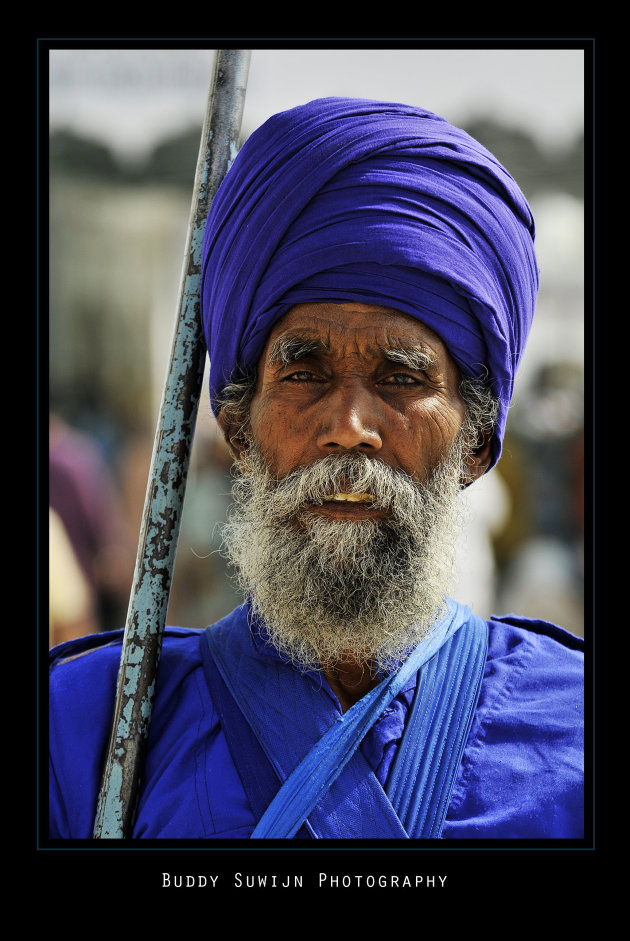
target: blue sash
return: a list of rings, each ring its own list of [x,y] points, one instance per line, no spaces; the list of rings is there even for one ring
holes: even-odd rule
[[[430,660],[425,663],[419,672],[419,680],[410,715],[386,785],[386,791],[409,836],[416,839],[440,839],[452,791],[459,768],[480,692],[488,648],[488,624],[470,612],[469,617]]]
[[[260,818],[251,838],[409,838],[439,838],[479,692],[487,648],[487,624],[465,608],[449,600],[448,612],[426,641],[421,642],[397,672],[388,677],[344,714],[340,714],[315,678],[298,672],[279,659],[256,651],[247,622],[246,605],[206,631],[210,656],[207,670],[228,743],[256,816],[274,788],[277,792]],[[420,679],[410,714],[385,793],[358,748],[363,736],[417,670]],[[221,684],[212,678],[214,668],[221,674]],[[251,755],[263,751],[262,765]],[[250,731],[243,731],[243,718]]]

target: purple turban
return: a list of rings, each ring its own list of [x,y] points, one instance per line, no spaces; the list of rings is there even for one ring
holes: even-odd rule
[[[206,225],[202,257],[201,316],[210,358],[210,391],[212,402],[230,380],[256,366],[273,325],[297,303],[348,300],[387,306],[416,317],[439,335],[464,375],[483,379],[500,401],[499,417],[493,443],[493,465],[498,459],[515,376],[530,329],[538,286],[538,271],[534,251],[534,222],[528,205],[516,182],[490,153],[466,133],[435,114],[414,106],[361,99],[325,98],[274,115],[248,138],[215,196]]]

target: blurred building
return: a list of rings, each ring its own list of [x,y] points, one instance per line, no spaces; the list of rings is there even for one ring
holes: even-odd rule
[[[53,392],[65,409],[74,409],[79,426],[90,420],[86,413],[94,411],[123,430],[146,428],[159,404],[172,333],[190,202],[182,193],[165,187],[133,186],[97,179],[77,179],[61,174],[52,180],[50,206],[50,380]]]

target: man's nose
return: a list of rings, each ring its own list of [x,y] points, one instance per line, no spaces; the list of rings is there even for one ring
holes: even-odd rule
[[[373,451],[380,450],[383,444],[378,417],[378,406],[370,392],[359,384],[350,383],[332,390],[321,403],[322,416],[317,438],[318,448],[328,453],[338,450],[356,450]]]

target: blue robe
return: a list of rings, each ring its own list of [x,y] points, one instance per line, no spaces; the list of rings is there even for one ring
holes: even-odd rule
[[[550,624],[511,617],[488,621],[489,643],[481,690],[448,807],[441,839],[569,839],[583,836],[583,641]],[[212,693],[212,666],[205,631],[168,628],[165,634],[146,761],[133,837],[147,839],[250,839],[261,810],[253,807],[233,760]],[[101,774],[106,752],[122,641],[122,631],[69,642],[51,651],[50,700],[50,838],[87,839],[91,837]],[[276,688],[266,690],[260,701],[269,705],[268,727],[277,729],[278,740],[289,762],[309,749],[313,737],[323,733],[340,713],[339,702],[320,674],[301,674],[264,644],[264,639],[249,631],[246,606],[240,607],[221,624],[238,633],[243,649],[258,658],[268,658]],[[388,835],[405,839],[405,830],[387,829],[388,803],[384,790],[417,681],[414,676],[372,728],[361,746],[354,773],[370,776],[370,805],[335,815],[333,801],[347,798],[331,788],[323,824],[314,814],[312,828],[300,830],[296,837],[373,839]],[[308,704],[308,723],[300,712],[300,701]]]

